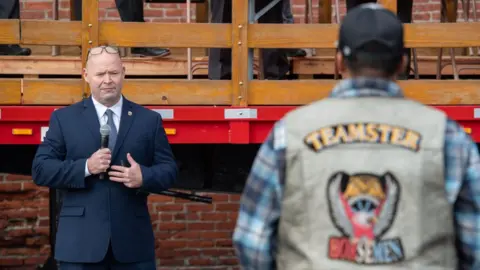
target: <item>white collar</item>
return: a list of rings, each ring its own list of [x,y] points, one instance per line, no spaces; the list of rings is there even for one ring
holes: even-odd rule
[[[111,109],[116,116],[120,118],[121,116],[123,101],[123,97],[121,94],[119,101],[115,104],[109,108],[104,105],[100,103],[92,96],[92,100],[98,116],[99,118],[103,117],[107,109]]]

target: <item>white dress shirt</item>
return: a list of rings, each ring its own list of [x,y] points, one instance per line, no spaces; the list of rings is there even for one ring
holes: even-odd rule
[[[112,110],[113,114],[113,120],[116,127],[118,134],[118,132],[120,128],[120,121],[122,109],[123,102],[123,98],[121,95],[119,101],[111,107],[109,108],[95,100],[92,95],[92,99],[96,112],[97,112],[97,116],[101,126],[107,123],[108,119],[108,117],[106,114],[107,109],[108,109]],[[91,175],[90,171],[89,173],[87,162],[86,161],[85,168],[85,177],[87,177]]]

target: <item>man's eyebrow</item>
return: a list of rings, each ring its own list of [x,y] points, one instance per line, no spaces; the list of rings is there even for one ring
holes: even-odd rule
[[[95,74],[103,74],[108,72],[109,73],[118,73],[121,71],[118,69],[112,69],[108,70],[104,70],[96,71]]]

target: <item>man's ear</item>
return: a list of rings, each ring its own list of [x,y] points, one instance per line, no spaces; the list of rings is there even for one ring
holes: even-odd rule
[[[82,72],[83,74],[84,79],[88,84],[89,82],[89,80],[87,74],[88,76],[88,72],[86,68],[83,68]]]
[[[408,59],[408,55],[406,54],[404,54],[398,66],[397,71],[396,70],[397,75],[399,74],[403,74],[407,67],[406,66],[408,61],[407,61]]]
[[[347,67],[344,60],[344,57],[340,51],[337,51],[335,58],[335,63],[339,73],[340,75],[341,73],[342,77],[346,77],[347,75]]]
[[[346,71],[347,71],[347,67],[345,66],[345,62],[342,54],[339,50],[335,56],[335,62],[337,66],[338,70],[338,72],[343,73]]]
[[[122,73],[122,76],[124,80],[126,75],[126,70],[125,66],[122,66],[123,75]]]

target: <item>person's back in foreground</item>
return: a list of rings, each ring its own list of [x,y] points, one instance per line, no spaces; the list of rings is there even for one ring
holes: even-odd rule
[[[233,239],[243,269],[326,269],[330,270],[371,269],[379,270],[394,269],[415,270],[480,269],[480,196],[479,191],[480,161],[476,145],[457,123],[447,118],[443,112],[404,98],[401,90],[394,81],[404,68],[405,59],[402,54],[404,47],[402,25],[393,13],[375,4],[368,4],[356,8],[347,14],[340,28],[337,62],[346,79],[339,83],[328,98],[290,112],[277,123],[258,153],[242,196],[240,211]]]

